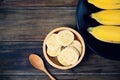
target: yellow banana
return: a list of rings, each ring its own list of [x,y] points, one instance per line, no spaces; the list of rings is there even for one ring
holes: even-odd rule
[[[94,5],[99,8],[104,9],[120,9],[120,0],[88,0],[88,2]]]
[[[99,23],[107,25],[120,25],[120,10],[104,10],[94,13],[91,14],[91,17],[99,22]]]
[[[105,42],[114,43],[120,44],[120,26],[109,26],[102,25],[94,27],[89,27],[88,30],[89,33],[91,34],[97,39]]]

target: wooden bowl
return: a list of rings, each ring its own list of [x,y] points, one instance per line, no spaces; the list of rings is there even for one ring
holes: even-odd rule
[[[48,62],[49,63],[54,67],[59,69],[63,69],[63,70],[72,68],[79,64],[83,58],[85,54],[85,45],[84,41],[82,37],[78,32],[71,28],[65,27],[61,27],[57,28],[53,30],[48,34],[44,40],[43,47],[43,53],[45,58]],[[74,64],[68,66],[64,66],[59,63],[56,57],[50,57],[47,53],[47,49],[46,42],[50,35],[54,33],[59,33],[57,32],[61,31],[63,30],[67,30],[71,31],[74,35],[76,40],[80,41],[80,42],[82,45],[82,51],[80,56],[77,62]]]

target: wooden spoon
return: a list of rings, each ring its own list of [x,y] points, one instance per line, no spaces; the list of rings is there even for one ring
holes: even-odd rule
[[[35,54],[30,54],[29,59],[30,63],[37,69],[41,70],[47,74],[50,78],[52,80],[56,80],[47,70],[44,65],[44,63],[42,59],[42,58]]]

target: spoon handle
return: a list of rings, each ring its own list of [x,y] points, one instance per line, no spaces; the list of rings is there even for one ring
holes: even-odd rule
[[[43,71],[49,76],[51,80],[57,80],[46,70]]]

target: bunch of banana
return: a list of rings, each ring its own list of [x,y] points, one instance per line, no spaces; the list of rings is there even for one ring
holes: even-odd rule
[[[120,10],[104,10],[94,13],[91,14],[91,17],[100,23],[106,25],[120,25]]]
[[[99,23],[103,25],[101,25],[94,27],[90,27],[88,28],[88,32],[91,34],[97,39],[105,42],[114,43],[120,44],[120,0],[88,0],[88,2],[94,5],[99,8],[104,9],[98,12],[94,13],[93,13],[90,15],[91,17],[92,18],[99,22]]]
[[[94,5],[99,8],[104,9],[120,9],[120,0],[88,0],[88,2]]]
[[[95,27],[90,27],[88,28],[88,32],[91,34],[97,39],[105,42],[114,43],[120,44],[120,26],[108,26],[104,25],[100,25]]]
[[[59,33],[54,33],[51,35],[50,36],[46,42],[47,48],[47,54],[52,57],[56,57],[58,59],[59,63],[65,66],[73,64],[76,62],[77,62],[77,61],[80,56],[82,51],[81,48],[82,50],[82,46],[80,42],[81,41],[75,40],[75,36],[74,35],[71,31],[67,30],[63,30],[61,31],[57,32]]]

